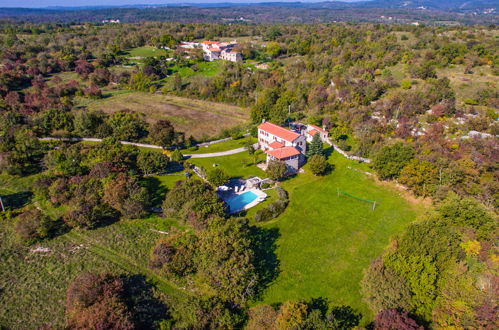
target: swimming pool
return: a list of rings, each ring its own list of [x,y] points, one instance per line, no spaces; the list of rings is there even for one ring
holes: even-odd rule
[[[251,203],[257,199],[258,195],[251,191],[247,191],[239,195],[232,197],[226,201],[229,206],[229,209],[231,213],[232,213],[243,210],[246,205]]]

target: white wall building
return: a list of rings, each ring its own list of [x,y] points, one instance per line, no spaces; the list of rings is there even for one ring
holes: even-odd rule
[[[304,162],[306,149],[306,137],[300,134],[269,122],[264,122],[258,126],[258,142],[260,147],[267,155],[267,163],[271,160],[275,159],[280,160],[285,162],[289,171],[296,172]]]

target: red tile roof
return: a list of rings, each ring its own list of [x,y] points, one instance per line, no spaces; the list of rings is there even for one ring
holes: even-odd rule
[[[269,147],[270,147],[274,149],[276,149],[284,147],[285,146],[281,143],[277,141],[275,141],[271,143],[270,142]]]
[[[211,41],[207,40],[209,41],[204,41],[201,43],[206,44],[216,44],[220,43],[216,41]]]
[[[328,133],[327,131],[322,128],[315,125],[308,125],[310,126],[317,130],[317,131],[321,132]]]
[[[219,51],[221,50],[218,48],[208,48],[208,50],[212,52]]]
[[[316,130],[314,129],[309,131],[306,133],[312,136],[316,135],[314,134],[318,134],[320,133]]]
[[[266,153],[278,159],[283,159],[288,157],[295,156],[300,154],[300,151],[293,147],[287,146],[289,147],[285,147],[272,150],[267,150]]]
[[[299,137],[300,137],[300,134],[294,132],[286,129],[277,125],[273,124],[269,122],[264,122],[258,126],[258,128],[285,140],[291,142],[295,140]]]

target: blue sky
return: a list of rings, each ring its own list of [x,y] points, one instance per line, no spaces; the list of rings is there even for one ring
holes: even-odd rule
[[[120,5],[143,4],[156,4],[179,3],[205,3],[228,2],[235,2],[233,3],[241,2],[245,3],[252,2],[281,1],[298,1],[296,0],[181,0],[174,1],[176,0],[20,0],[0,0],[0,7],[20,7],[41,8],[51,6],[86,6],[109,5]],[[325,0],[298,0],[304,2],[323,1]],[[348,1],[350,0],[343,0]]]

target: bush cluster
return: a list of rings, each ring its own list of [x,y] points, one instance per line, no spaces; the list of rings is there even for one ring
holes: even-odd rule
[[[255,217],[255,221],[260,222],[269,220],[277,217],[285,210],[287,206],[289,201],[288,199],[288,195],[287,191],[280,187],[275,187],[278,194],[278,200],[270,204],[265,208],[256,212]]]

